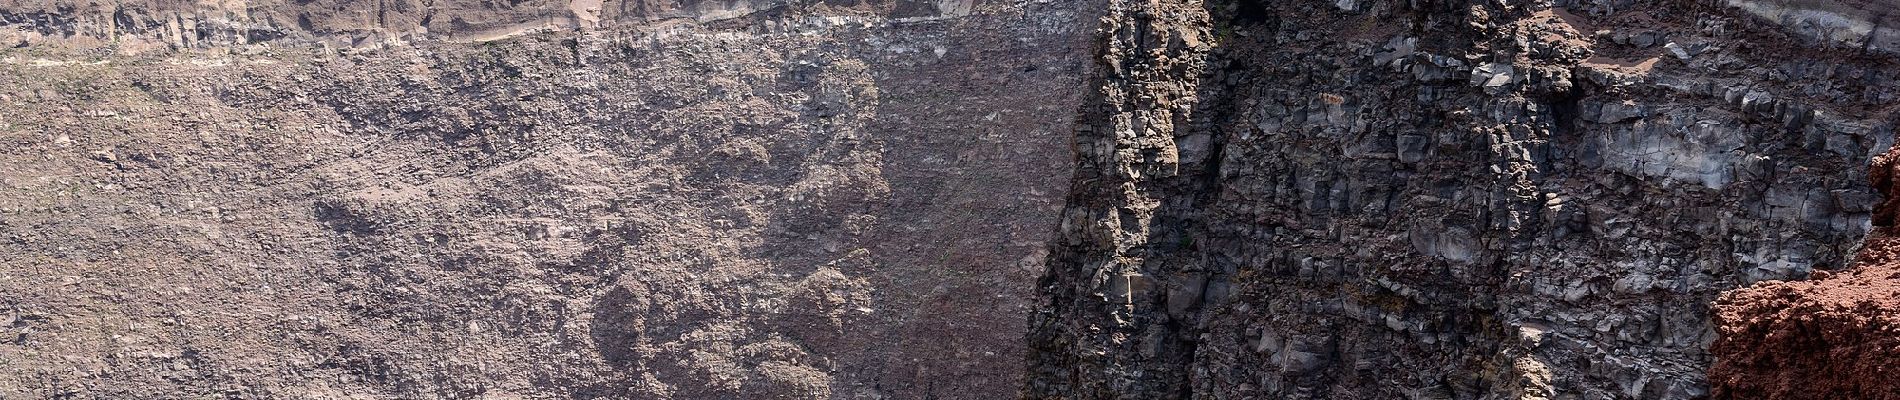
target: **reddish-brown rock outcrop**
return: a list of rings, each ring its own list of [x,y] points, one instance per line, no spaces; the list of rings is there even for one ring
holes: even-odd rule
[[[1782,400],[1803,399],[1900,399],[1900,381],[1893,378],[1900,365],[1900,321],[1900,231],[1894,228],[1897,194],[1893,161],[1899,154],[1892,152],[1876,159],[1869,175],[1874,184],[1888,196],[1878,208],[1873,222],[1879,227],[1857,256],[1854,267],[1841,273],[1815,272],[1812,280],[1791,282],[1769,281],[1727,293],[1716,302],[1715,322],[1720,335],[1710,350],[1717,359],[1710,372],[1713,398]]]

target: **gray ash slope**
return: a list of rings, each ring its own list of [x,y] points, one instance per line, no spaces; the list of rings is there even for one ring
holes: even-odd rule
[[[437,2],[408,14],[320,2],[257,4],[234,9],[160,2],[78,6],[6,3],[8,46],[0,56],[0,275],[0,398],[1003,398],[1019,392],[1028,298],[1068,177],[1067,134],[1087,61],[1078,56],[1097,17],[1071,3],[783,4],[705,6],[686,18],[615,17],[585,27],[553,23],[474,41],[440,28],[418,33],[403,20],[455,21],[452,11],[492,17],[500,27],[584,15],[561,4],[483,11],[495,3]],[[232,36],[231,26],[277,33]],[[369,19],[326,18],[322,9]]]
[[[0,398],[1124,398],[1501,399],[1696,398],[1708,394],[1709,301],[1724,290],[1841,265],[1865,233],[1877,194],[1866,184],[1866,159],[1892,146],[1893,43],[1885,2],[1778,1],[1426,2],[1339,1],[721,2],[53,2],[0,2],[0,225]]]

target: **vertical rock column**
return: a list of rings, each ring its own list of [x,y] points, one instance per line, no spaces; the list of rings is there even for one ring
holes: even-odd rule
[[[1203,140],[1184,140],[1210,47],[1207,11],[1193,0],[1117,0],[1104,19],[1091,92],[1079,113],[1074,145],[1078,165],[1057,238],[1052,245],[1048,272],[1039,283],[1040,308],[1031,317],[1030,370],[1025,395],[1031,398],[1162,398],[1182,396],[1187,389],[1187,370],[1194,354],[1187,330],[1194,319],[1186,310],[1199,296],[1206,279],[1197,279],[1194,243],[1199,205],[1209,191],[1196,187],[1209,181],[1196,178],[1212,171],[1199,163],[1182,163],[1183,152],[1205,155],[1212,145]]]

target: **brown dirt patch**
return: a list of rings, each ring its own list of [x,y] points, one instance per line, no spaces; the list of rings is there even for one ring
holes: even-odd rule
[[[1720,336],[1710,349],[1716,360],[1710,372],[1713,399],[1900,399],[1900,381],[1891,377],[1900,365],[1900,321],[1900,236],[1894,227],[1897,192],[1893,184],[1895,151],[1876,159],[1870,175],[1874,184],[1887,192],[1887,200],[1876,210],[1875,223],[1879,227],[1858,255],[1854,267],[1839,273],[1815,272],[1812,280],[1793,282],[1770,281],[1726,293],[1716,302],[1714,319]]]

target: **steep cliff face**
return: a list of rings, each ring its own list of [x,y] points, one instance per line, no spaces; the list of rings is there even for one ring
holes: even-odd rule
[[[94,2],[0,0],[0,260],[0,398],[908,398],[1665,399],[1892,394],[1879,380],[1803,381],[1813,376],[1884,370],[1891,301],[1879,266],[1811,283],[1783,283],[1842,265],[1894,203],[1877,210],[1866,161],[1891,147],[1897,91],[1892,4],[1879,0],[1327,1],[1190,0],[1030,1],[421,1]]]
[[[1470,398],[1685,399],[1709,395],[1710,302],[1725,290],[1768,279],[1796,279],[1843,264],[1867,230],[1876,194],[1866,182],[1866,161],[1891,146],[1895,67],[1884,52],[1879,16],[1845,20],[1861,33],[1816,30],[1812,14],[1790,12],[1773,21],[1762,8],[1685,2],[1347,2],[1131,1],[1115,3],[1098,59],[1097,93],[1083,108],[1077,134],[1078,171],[1032,324],[1031,397],[1162,398],[1466,399]],[[1774,3],[1787,10],[1819,4]]]
[[[1900,297],[1900,237],[1895,236],[1896,209],[1900,209],[1900,186],[1894,185],[1900,152],[1890,151],[1871,165],[1871,183],[1885,195],[1874,216],[1876,229],[1856,256],[1852,268],[1832,273],[1818,272],[1808,281],[1768,281],[1726,293],[1717,301],[1714,319],[1720,337],[1710,346],[1716,360],[1710,372],[1714,399],[1794,400],[1799,399],[1900,399],[1900,382],[1891,379],[1891,371],[1900,370],[1900,361],[1893,357],[1900,344]]]
[[[1187,290],[1156,285],[1198,269],[1189,235],[1199,232],[1198,210],[1212,195],[1207,178],[1216,160],[1207,152],[1215,148],[1207,135],[1189,137],[1198,112],[1200,81],[1212,35],[1206,11],[1183,3],[1117,2],[1110,8],[1095,56],[1099,63],[1093,79],[1097,89],[1086,99],[1077,119],[1074,142],[1077,164],[1068,207],[1062,212],[1058,236],[1051,245],[1049,273],[1038,283],[1045,301],[1032,318],[1029,397],[1152,398],[1188,393],[1186,366],[1196,355],[1192,343],[1179,337],[1193,333],[1179,322],[1186,309],[1171,309],[1160,293]]]
[[[0,49],[0,258],[0,398],[679,398],[1008,398],[1021,388],[1026,306],[1068,177],[1067,126],[1077,103],[1092,6],[1066,2],[998,4],[917,19],[795,3],[718,22],[670,21],[534,34],[477,44],[424,35],[406,45],[322,46],[328,40],[352,37],[313,15],[311,28],[275,22],[287,35],[224,45],[205,21],[238,20],[279,7],[382,13],[376,4],[318,2],[216,8],[191,2],[185,46],[148,48],[145,14],[163,3],[68,10],[6,7],[6,33],[29,37],[24,47]],[[431,7],[475,9],[508,2],[433,2]],[[405,14],[392,10],[375,22],[394,26]]]

